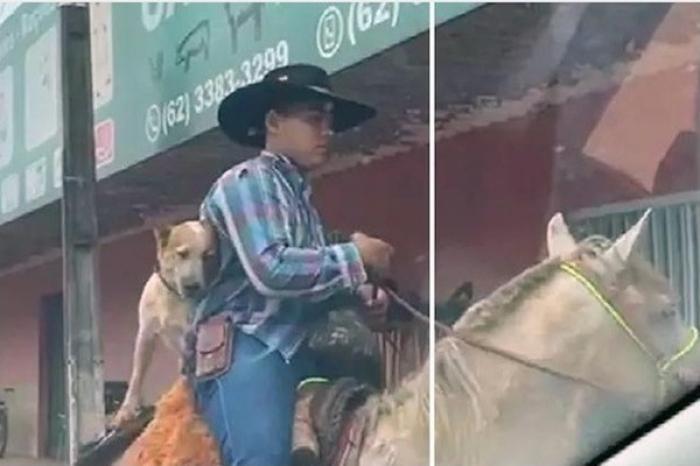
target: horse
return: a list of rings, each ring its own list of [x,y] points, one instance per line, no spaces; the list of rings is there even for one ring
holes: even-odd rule
[[[524,464],[557,465],[578,463],[700,382],[700,355],[697,330],[683,325],[671,284],[635,252],[648,218],[648,211],[634,226],[614,241],[594,236],[577,244],[560,213],[551,218],[547,228],[548,257],[502,286],[486,298],[468,307],[438,342],[435,349],[435,436],[436,464],[443,466],[520,465]],[[340,466],[423,466],[429,463],[430,385],[429,364],[425,364],[393,390],[369,395],[348,417],[344,431],[352,447],[331,458],[310,458],[316,464]],[[154,420],[118,463],[122,466],[219,466],[215,443],[193,407],[194,402],[186,382],[179,381],[163,400],[178,400],[178,407],[159,401]]]
[[[683,325],[676,296],[667,280],[636,252],[649,217],[648,210],[633,227],[613,242],[599,236],[576,243],[560,213],[551,218],[547,230],[548,258],[510,281],[488,297],[470,307],[454,325],[452,333],[437,344],[435,362],[436,444],[437,464],[455,466],[540,464],[544,465],[581,464],[700,382],[700,353],[697,346],[697,329]]]

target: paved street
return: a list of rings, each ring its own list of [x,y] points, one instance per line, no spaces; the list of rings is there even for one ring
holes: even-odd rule
[[[0,460],[0,466],[64,466],[67,464],[52,460],[25,458],[4,458]]]

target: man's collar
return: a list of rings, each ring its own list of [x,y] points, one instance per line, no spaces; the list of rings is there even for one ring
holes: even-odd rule
[[[288,156],[277,152],[273,152],[266,149],[261,150],[261,156],[270,157],[278,168],[282,170],[283,172],[291,174],[292,173],[300,178],[303,184],[308,184],[308,178],[304,170],[302,170],[294,160]]]
[[[274,159],[274,160],[278,160],[289,165],[296,167],[296,166],[292,159],[289,157],[283,154],[277,152],[273,152],[269,150],[265,149],[264,149],[262,150],[261,151],[261,155],[270,157]]]

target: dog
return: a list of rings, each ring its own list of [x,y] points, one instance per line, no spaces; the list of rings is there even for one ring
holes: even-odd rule
[[[133,419],[139,414],[142,404],[142,384],[151,361],[156,341],[158,338],[170,349],[178,354],[181,367],[184,348],[184,337],[193,313],[194,302],[206,291],[210,269],[216,257],[216,236],[212,227],[205,222],[195,221],[188,221],[175,225],[154,229],[157,251],[156,267],[143,288],[138,307],[139,321],[138,332],[135,343],[131,375],[124,401],[110,423],[112,427],[118,427]]]

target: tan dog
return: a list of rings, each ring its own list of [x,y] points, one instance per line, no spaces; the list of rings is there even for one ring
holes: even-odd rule
[[[151,361],[157,337],[168,347],[179,355],[183,355],[183,339],[188,321],[192,316],[193,300],[205,290],[207,278],[206,269],[207,261],[215,256],[216,247],[215,234],[208,224],[197,221],[188,221],[175,225],[154,230],[157,247],[157,267],[144,286],[139,303],[139,326],[134,351],[132,369],[128,390],[121,407],[111,422],[112,426],[119,426],[137,415],[142,404],[142,384]]]

